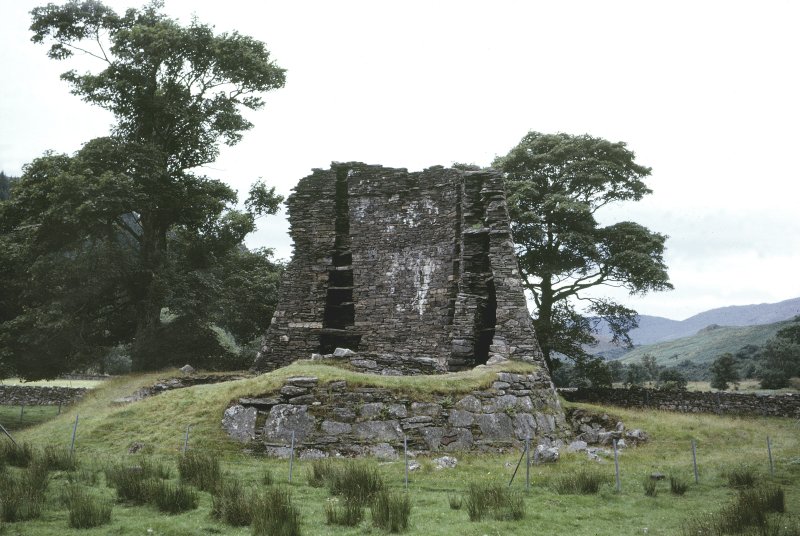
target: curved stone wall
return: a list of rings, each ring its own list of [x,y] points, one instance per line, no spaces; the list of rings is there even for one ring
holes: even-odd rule
[[[549,445],[568,437],[570,432],[557,396],[548,375],[539,373],[523,374],[496,371],[496,380],[485,390],[459,392],[438,396],[430,400],[417,400],[402,391],[379,387],[352,386],[343,380],[322,383],[315,377],[289,377],[279,391],[237,400],[225,411],[222,426],[231,437],[254,448],[262,448],[270,455],[287,456],[293,433],[299,456],[306,457],[371,455],[390,459],[402,452],[404,438],[412,450],[421,452],[478,450],[497,451],[520,446],[527,436],[535,443]]]

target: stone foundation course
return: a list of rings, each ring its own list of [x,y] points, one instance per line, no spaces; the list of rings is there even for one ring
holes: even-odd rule
[[[253,449],[262,449],[270,455],[287,456],[293,437],[300,458],[334,456],[371,456],[390,459],[402,453],[404,438],[410,449],[417,452],[498,451],[519,447],[528,436],[535,443],[549,445],[569,437],[570,432],[557,396],[548,376],[538,373],[491,372],[496,378],[488,389],[438,395],[429,400],[416,400],[399,390],[380,387],[353,386],[342,380],[323,383],[313,376],[289,377],[278,391],[235,400],[224,413],[221,425],[231,437]]]

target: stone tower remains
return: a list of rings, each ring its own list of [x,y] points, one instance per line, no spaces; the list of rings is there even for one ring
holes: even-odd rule
[[[333,163],[330,170],[317,170],[299,182],[287,202],[295,253],[284,274],[279,302],[253,368],[268,371],[317,354],[330,354],[337,348],[347,348],[358,353],[353,363],[380,374],[412,374],[457,371],[505,358],[544,364],[527,308],[511,235],[501,173],[493,170],[464,171],[437,166],[418,172],[357,163]]]

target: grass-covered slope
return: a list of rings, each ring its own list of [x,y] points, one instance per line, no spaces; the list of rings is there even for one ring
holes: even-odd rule
[[[668,366],[675,366],[686,359],[697,364],[711,363],[718,356],[725,353],[734,353],[746,345],[762,346],[770,339],[774,337],[778,330],[787,325],[789,321],[770,324],[741,327],[725,326],[710,326],[689,337],[638,347],[627,353],[620,360],[623,364],[640,363],[645,354],[653,355],[659,365]]]
[[[88,393],[83,401],[49,422],[19,434],[22,440],[38,444],[50,443],[69,445],[73,423],[78,415],[77,447],[79,451],[111,454],[122,453],[134,442],[143,443],[156,452],[174,452],[182,444],[187,426],[191,425],[190,443],[202,443],[204,449],[230,453],[242,447],[226,438],[220,424],[223,413],[231,400],[277,391],[290,376],[315,376],[323,383],[344,379],[352,386],[373,386],[401,390],[416,400],[427,400],[438,394],[466,392],[487,387],[495,380],[498,369],[484,367],[453,374],[433,376],[381,376],[349,371],[338,367],[305,361],[298,362],[270,373],[242,380],[177,389],[131,403],[115,404],[113,400],[130,395],[139,388],[152,385],[159,379],[182,375],[178,370],[117,378]],[[512,372],[527,372],[535,370],[533,366],[523,363],[508,363],[501,370]]]

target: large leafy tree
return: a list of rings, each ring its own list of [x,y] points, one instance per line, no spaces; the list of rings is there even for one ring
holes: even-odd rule
[[[628,331],[636,326],[636,311],[587,291],[605,286],[620,287],[634,295],[671,289],[663,256],[666,237],[634,222],[625,221],[602,227],[596,219],[597,211],[612,203],[639,200],[652,191],[643,183],[651,169],[636,163],[632,152],[622,142],[614,143],[587,135],[549,134],[530,132],[506,155],[497,159],[493,165],[507,173],[506,186],[510,217],[524,284],[534,300],[537,310],[534,322],[546,362],[551,369],[558,365],[560,355],[579,361],[590,359],[582,347],[593,342],[598,321],[606,321],[615,342],[630,344]],[[585,303],[583,310],[577,310],[576,303]]]
[[[775,389],[789,386],[791,377],[800,377],[800,316],[794,318],[793,322],[778,331],[773,339],[769,340],[761,351],[761,359],[759,375],[762,388]]]
[[[265,104],[259,95],[284,85],[284,70],[275,65],[263,43],[235,32],[215,34],[212,28],[193,20],[187,27],[161,13],[162,3],[155,1],[141,9],[119,14],[96,0],[72,1],[63,5],[50,4],[32,10],[33,42],[49,44],[48,56],[63,61],[79,53],[94,59],[99,67],[93,72],[68,71],[62,75],[78,97],[111,111],[116,120],[110,136],[91,141],[76,156],[47,155],[28,166],[13,195],[0,214],[0,224],[17,250],[3,262],[18,274],[25,273],[17,291],[24,296],[45,292],[30,304],[40,304],[39,317],[30,311],[38,307],[27,305],[14,313],[14,321],[29,327],[45,324],[57,333],[71,333],[53,356],[51,369],[39,368],[29,376],[56,373],[64,368],[55,364],[67,355],[88,355],[76,348],[75,337],[96,349],[104,336],[117,340],[116,328],[134,340],[134,367],[144,369],[160,366],[159,354],[149,350],[161,334],[161,313],[171,303],[187,315],[198,313],[176,298],[170,287],[189,273],[208,273],[217,258],[241,244],[258,214],[275,213],[281,198],[260,183],[251,191],[247,213],[235,211],[236,193],[224,183],[200,175],[194,170],[218,157],[220,143],[235,144],[252,124],[244,117],[244,109],[257,110]],[[110,317],[104,306],[120,311],[121,322],[75,334],[74,324],[58,329],[58,321],[72,323],[76,311],[92,311],[90,321],[101,323]],[[33,285],[32,267],[39,265],[52,280],[43,287],[57,293],[53,296]],[[217,284],[210,276],[195,285],[195,295],[211,296]],[[170,244],[192,244],[191,257],[176,258]],[[93,283],[84,268],[103,266],[103,284]],[[84,307],[80,306],[81,288],[103,293]],[[45,341],[47,330],[24,330]],[[52,268],[59,263],[70,264],[66,274]],[[64,288],[74,290],[74,300],[63,295]],[[70,272],[81,281],[61,281]],[[67,312],[46,304],[63,304]]]

